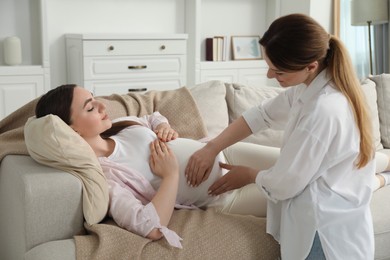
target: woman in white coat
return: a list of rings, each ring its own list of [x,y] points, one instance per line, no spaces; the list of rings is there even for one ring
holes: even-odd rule
[[[338,39],[330,35],[313,19],[301,14],[292,14],[275,20],[260,40],[263,50],[263,56],[269,67],[268,77],[277,79],[282,87],[289,88],[278,96],[263,103],[247,111],[204,147],[193,154],[186,168],[186,175],[189,182],[195,187],[208,178],[211,163],[217,154],[227,147],[258,131],[268,128],[283,129],[285,134],[279,157],[273,167],[263,171],[243,166],[223,165],[229,172],[208,189],[210,193],[216,195],[241,187],[250,183],[256,183],[268,198],[267,221],[267,232],[280,242],[282,259],[299,260],[304,259],[358,259],[365,260],[374,258],[374,241],[372,221],[369,205],[375,171],[372,131],[366,103],[346,49]]]

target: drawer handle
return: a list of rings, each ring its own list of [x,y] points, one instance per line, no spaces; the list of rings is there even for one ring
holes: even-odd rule
[[[165,44],[164,46],[163,44],[160,48],[161,50],[165,50],[166,48]]]
[[[108,49],[109,51],[113,51],[114,50],[114,46],[109,46]]]
[[[147,67],[147,65],[140,65],[136,66],[128,66],[128,69],[146,69]]]
[[[127,90],[129,91],[127,92],[138,92],[147,91],[147,88],[132,88]]]

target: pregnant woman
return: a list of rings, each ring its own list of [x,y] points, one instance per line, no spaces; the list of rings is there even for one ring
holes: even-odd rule
[[[177,132],[170,127],[167,119],[157,112],[147,116],[141,117],[128,116],[111,121],[107,115],[105,105],[94,98],[90,92],[83,88],[72,84],[60,86],[48,92],[40,98],[36,108],[36,117],[38,118],[51,114],[58,116],[85,140],[91,147],[98,158],[108,182],[110,198],[109,214],[119,226],[135,233],[153,240],[157,240],[164,236],[172,246],[181,247],[181,238],[167,227],[175,208],[194,208],[214,207],[232,213],[243,213],[236,210],[234,204],[246,196],[252,199],[257,196],[261,198],[260,191],[256,194],[240,194],[240,199],[233,198],[234,192],[227,193],[217,196],[212,196],[208,194],[209,187],[223,175],[223,171],[218,162],[226,162],[222,151],[216,158],[209,178],[199,186],[193,187],[187,183],[184,173],[188,160],[193,153],[203,147],[205,143],[190,139],[179,138]],[[249,211],[244,212],[258,216],[258,210]]]

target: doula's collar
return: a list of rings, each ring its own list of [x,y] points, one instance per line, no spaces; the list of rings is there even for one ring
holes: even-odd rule
[[[331,81],[331,77],[327,74],[327,70],[325,69],[324,69],[317,75],[309,85],[304,88],[306,88],[300,97],[300,100],[304,103],[305,103],[310,100],[320,92],[323,88],[329,84],[329,81]]]

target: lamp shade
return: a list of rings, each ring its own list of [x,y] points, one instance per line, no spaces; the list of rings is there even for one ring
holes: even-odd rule
[[[371,21],[371,24],[382,24],[388,22],[388,0],[351,0],[351,25],[367,25],[367,22]]]

